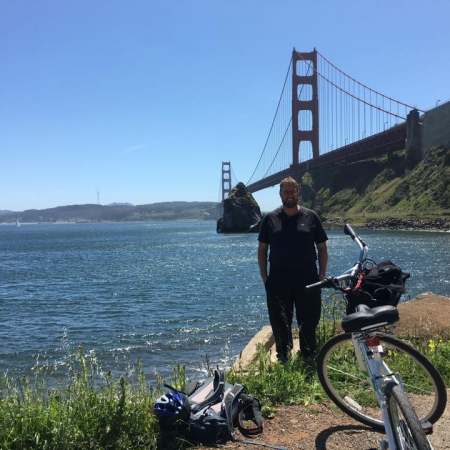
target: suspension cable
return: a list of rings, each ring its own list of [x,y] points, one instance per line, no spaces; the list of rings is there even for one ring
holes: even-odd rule
[[[231,178],[230,181],[231,185],[230,188],[231,188],[237,184],[238,183],[238,179],[235,174],[233,168],[233,167],[230,163],[230,166],[231,172],[234,178],[235,182],[233,185],[232,180]]]
[[[247,186],[250,182],[252,178],[256,172],[261,161],[264,153],[266,149],[269,139],[270,136],[274,126],[275,120],[279,110],[283,94],[291,68],[293,59],[291,55],[291,58],[286,75],[284,82],[283,87],[274,116],[264,147],[257,164],[252,174],[247,182]]]
[[[411,109],[415,109],[421,112],[425,112],[425,110],[420,109],[394,99],[371,88],[348,75],[325,58],[320,52],[316,50],[317,54],[321,56],[324,60],[336,70],[341,73],[347,78],[366,89],[391,101],[393,101],[398,104],[400,104],[406,107]],[[375,108],[375,105],[371,105],[369,106],[374,106]],[[317,73],[322,76],[319,72]]]

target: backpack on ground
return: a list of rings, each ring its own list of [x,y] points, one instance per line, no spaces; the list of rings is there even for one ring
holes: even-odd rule
[[[180,435],[191,444],[225,442],[234,438],[234,430],[236,426],[244,436],[253,436],[263,432],[263,423],[260,404],[258,400],[247,393],[245,387],[237,383],[233,384],[225,382],[225,374],[223,370],[215,369],[213,377],[209,378],[202,382],[187,385],[182,392],[166,385],[171,390],[159,398],[153,407],[153,411],[158,418],[161,430],[172,431],[176,428],[176,433]],[[174,396],[178,396],[182,399],[166,413],[166,398]]]
[[[389,260],[384,260],[370,268],[363,270],[354,289],[346,295],[347,301],[347,314],[354,312],[355,308],[358,304],[365,304],[371,308],[376,306],[387,305],[397,306],[402,294],[405,293],[405,282],[409,275],[403,272],[401,268]]]

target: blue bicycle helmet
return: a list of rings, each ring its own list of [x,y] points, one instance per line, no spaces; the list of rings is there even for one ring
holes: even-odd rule
[[[158,417],[160,424],[165,423],[172,423],[178,420],[185,420],[189,418],[191,411],[191,406],[186,396],[179,392],[170,391],[165,393],[157,399],[152,409],[156,417]]]

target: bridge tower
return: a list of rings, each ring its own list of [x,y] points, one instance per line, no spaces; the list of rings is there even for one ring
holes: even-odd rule
[[[231,166],[230,162],[222,162],[222,203],[226,197],[227,198],[231,191]]]
[[[295,166],[299,164],[300,143],[306,141],[311,143],[312,151],[312,159],[319,157],[319,118],[317,68],[317,52],[315,48],[312,52],[303,53],[297,52],[294,47],[292,55],[292,62],[293,66],[292,75],[292,150],[293,161],[292,165]],[[299,129],[299,115],[301,111],[309,111],[311,114],[310,129]],[[311,94],[309,98],[302,100],[299,99],[299,88],[309,84],[310,88],[303,91]],[[299,61],[303,63],[303,68],[309,68],[305,73],[298,74],[299,69],[298,64]]]

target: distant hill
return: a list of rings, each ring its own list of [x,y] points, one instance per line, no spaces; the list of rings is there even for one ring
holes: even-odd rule
[[[195,202],[173,201],[134,206],[128,203],[115,203],[108,205],[89,204],[62,206],[41,210],[33,209],[20,212],[3,211],[0,215],[0,223],[13,223],[17,221],[21,223],[60,222],[81,222],[79,223],[106,221],[138,221],[190,219],[195,220],[217,220],[221,213],[221,204],[214,202]]]

